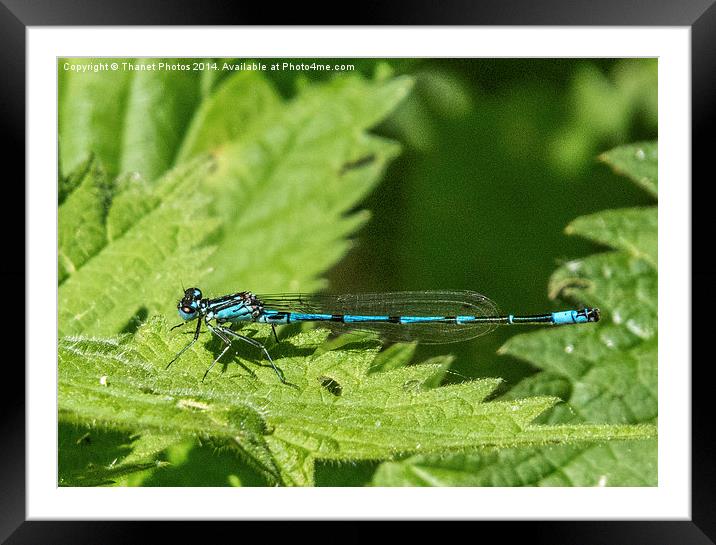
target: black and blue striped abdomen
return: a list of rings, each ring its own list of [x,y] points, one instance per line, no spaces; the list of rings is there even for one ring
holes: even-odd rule
[[[283,324],[302,322],[329,322],[349,324],[368,324],[372,323],[387,324],[434,324],[439,323],[461,325],[477,323],[509,323],[510,317],[481,317],[468,315],[456,316],[406,316],[331,314],[304,313],[298,312],[283,312],[271,310],[265,310],[257,320],[262,323]]]

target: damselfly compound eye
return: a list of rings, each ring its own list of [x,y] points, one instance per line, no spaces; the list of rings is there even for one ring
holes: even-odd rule
[[[189,288],[185,290],[184,294],[184,298],[187,299],[194,300],[201,299],[202,297],[202,293],[200,289],[193,287],[194,288]]]

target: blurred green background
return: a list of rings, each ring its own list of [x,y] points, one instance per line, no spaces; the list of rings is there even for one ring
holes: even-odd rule
[[[404,151],[390,166],[384,180],[362,206],[373,212],[371,221],[355,238],[355,247],[329,274],[331,291],[466,289],[478,291],[492,298],[505,312],[535,313],[559,309],[567,303],[549,300],[546,281],[559,263],[600,250],[592,244],[564,234],[564,227],[575,217],[607,208],[652,204],[648,195],[626,183],[597,161],[598,154],[618,145],[657,137],[657,59],[397,59],[384,61],[339,59],[335,62],[355,62],[357,69],[369,75],[386,61],[396,73],[411,74],[417,82],[412,92],[391,116],[373,132],[401,141]],[[417,359],[437,354],[456,354],[452,377],[501,376],[507,389],[534,370],[527,364],[495,353],[502,343],[521,328],[502,328],[489,336],[466,343],[419,347]],[[280,73],[273,79],[284,95],[291,96],[299,80],[331,77],[324,73]]]

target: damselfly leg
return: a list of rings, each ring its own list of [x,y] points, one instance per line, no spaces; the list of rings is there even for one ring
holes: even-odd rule
[[[224,342],[225,346],[221,353],[214,360],[206,371],[202,379],[202,383],[210,371],[213,367],[221,358],[227,351],[231,347],[231,342],[229,338],[223,334],[223,328],[216,328],[207,322],[207,326],[210,331]]]
[[[225,335],[228,335],[241,340],[258,348],[262,351],[264,355],[269,362],[283,384],[287,384],[282,371],[276,366],[264,345],[255,339],[238,334],[230,329],[219,326],[212,329],[221,339],[223,337],[218,333],[220,332]]]
[[[219,356],[215,358],[203,376],[202,383],[210,371],[229,349],[231,344],[230,336],[248,343],[260,349],[273,368],[282,383],[287,384],[282,371],[276,366],[266,348],[257,340],[238,334],[230,329],[219,326],[213,326],[207,322],[207,328],[222,341],[225,345]]]
[[[197,326],[195,331],[194,338],[168,363],[165,369],[168,369],[171,365],[173,363],[187,350],[198,340],[200,334],[201,326],[201,319],[197,319]],[[171,328],[173,330],[185,324],[180,324]]]

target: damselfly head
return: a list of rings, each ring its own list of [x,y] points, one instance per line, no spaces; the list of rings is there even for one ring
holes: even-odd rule
[[[183,298],[178,303],[177,308],[182,319],[189,320],[195,317],[201,306],[202,292],[197,288],[190,288],[185,290]]]

